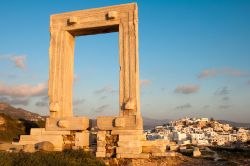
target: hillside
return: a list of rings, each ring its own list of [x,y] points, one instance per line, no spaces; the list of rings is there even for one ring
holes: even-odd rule
[[[154,128],[154,127],[158,125],[162,125],[167,123],[171,121],[170,119],[160,119],[162,120],[157,119],[153,119],[145,117],[143,117],[143,121],[144,125],[143,125],[145,130]]]
[[[30,121],[41,121],[45,120],[44,117],[43,117],[38,114],[30,112],[21,108],[16,108],[6,103],[4,103],[0,102],[0,113],[2,113],[9,116],[10,117],[14,119],[22,119]]]
[[[29,134],[30,130],[30,128],[35,128],[44,127],[44,121],[31,121],[23,119],[20,119],[20,120],[10,117],[10,116],[3,113],[0,113],[0,142],[10,142],[14,140],[18,140],[19,139],[19,135],[24,134]]]
[[[0,103],[0,141],[9,142],[14,141],[12,140],[17,140],[20,134],[29,134],[30,128],[44,127],[44,117],[43,117],[38,114],[27,111],[21,108],[16,108],[8,104],[4,103]]]
[[[18,139],[18,136],[25,133],[25,127],[22,122],[17,120],[13,119],[7,115],[0,113],[0,121],[1,119],[0,128],[0,141],[12,141],[14,139]]]
[[[225,123],[230,125],[234,127],[243,127],[250,128],[250,123],[244,123],[236,122],[225,120],[218,120],[219,122],[225,124]]]

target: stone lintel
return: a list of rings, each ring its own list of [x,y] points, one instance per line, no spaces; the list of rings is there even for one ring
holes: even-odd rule
[[[97,125],[98,129],[103,130],[142,130],[141,125],[141,123],[140,118],[136,118],[135,114],[130,116],[123,116],[119,117],[115,116],[103,116],[97,117]]]
[[[51,118],[51,117],[46,119],[46,123],[45,127],[46,131],[52,130],[59,131],[80,130],[87,130],[85,129],[89,128],[89,118],[85,117],[75,117],[57,118]],[[62,120],[64,125],[65,123],[65,126],[60,126],[60,122],[62,122]]]
[[[103,130],[112,130],[116,127],[113,126],[115,118],[117,117],[115,116],[100,116],[98,117],[97,118],[97,125],[98,129]]]

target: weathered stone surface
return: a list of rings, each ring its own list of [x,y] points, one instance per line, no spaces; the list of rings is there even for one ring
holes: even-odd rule
[[[114,135],[108,134],[106,136],[106,152],[111,154],[111,156],[114,156],[116,154],[116,150],[118,139],[118,135]]]
[[[69,125],[70,121],[68,120],[60,120],[57,122],[57,126],[59,126],[61,128],[69,128]]]
[[[6,123],[4,118],[1,116],[0,117],[0,125],[4,125]]]
[[[116,119],[115,117],[115,127],[124,127],[125,125],[125,118],[121,117],[117,117]]]
[[[121,135],[119,134],[124,135],[130,135],[137,134],[135,135],[141,134],[142,135],[143,134],[143,130],[112,130],[111,133],[113,135]]]
[[[138,134],[124,135],[120,134],[122,135],[119,135],[119,141],[135,140],[141,140],[143,136],[144,135]]]
[[[50,23],[49,76],[48,89],[50,117],[46,119],[45,129],[33,129],[30,136],[21,136],[20,140],[20,144],[35,144],[44,141],[48,141],[52,143],[55,150],[62,150],[65,146],[82,147],[89,145],[89,137],[88,132],[84,132],[89,128],[89,119],[86,117],[74,117],[72,110],[72,94],[74,75],[74,51],[75,37],[85,35],[113,32],[119,32],[119,64],[120,68],[119,95],[119,116],[97,117],[97,126],[99,131],[97,133],[97,148],[96,157],[105,157],[107,151],[107,156],[111,156],[115,153],[119,153],[121,157],[130,157],[135,154],[147,157],[147,154],[141,154],[142,150],[142,143],[139,141],[147,139],[143,133],[143,122],[140,110],[140,91],[138,47],[138,11],[136,3],[127,4],[93,9],[56,14],[50,17]]]
[[[166,146],[143,146],[142,148],[142,152],[145,153],[162,153],[166,152]]]
[[[97,147],[97,152],[106,152],[106,148],[104,147]]]
[[[177,156],[177,153],[175,152],[166,152],[162,153],[152,153],[152,156],[159,157],[172,157]]]
[[[179,147],[178,145],[170,145],[170,151],[176,151],[180,148]]]
[[[46,128],[31,128],[30,133],[30,135],[70,135],[70,131],[49,131],[44,129]]]
[[[121,154],[117,154],[117,158],[138,158],[136,159],[141,158],[149,158],[150,154],[149,156],[149,153],[145,153],[135,154],[131,154],[123,153]]]
[[[179,150],[181,151],[179,152],[185,152],[187,150],[186,146],[180,146]]]
[[[11,149],[14,151],[18,151],[17,152],[23,149],[23,146],[18,144],[13,143],[15,144],[11,143],[13,144],[9,143],[0,143],[0,151],[5,151]]]
[[[106,156],[104,156],[109,158],[112,157],[113,153],[106,153]]]
[[[72,133],[69,131],[53,131],[45,130],[46,129],[42,130],[42,135],[69,135]]]
[[[106,141],[98,141],[97,139],[97,146],[100,147],[105,147],[106,145]]]
[[[142,146],[165,146],[169,145],[169,141],[167,140],[161,139],[157,139],[159,140],[146,140],[142,141]]]
[[[76,36],[112,32],[119,32],[120,81],[120,89],[119,93],[120,99],[120,116],[133,115],[140,117],[139,75],[138,54],[138,18],[137,5],[134,3],[129,4],[93,9],[56,14],[51,16],[50,25],[51,38],[50,45],[50,69],[49,89],[48,96],[49,94],[51,117],[57,118],[70,117],[73,115],[72,110],[72,93],[73,83],[74,41]],[[133,124],[138,125],[133,127],[142,127],[142,123],[135,123],[131,121]]]
[[[110,130],[115,129],[115,125],[114,127],[113,123],[116,117],[114,116],[98,116],[97,119],[97,125],[98,129],[103,130]]]
[[[54,146],[51,142],[45,141],[43,142],[42,142],[35,144],[36,149],[42,151],[54,151]]]
[[[194,148],[193,152],[193,156],[196,157],[200,157],[201,156],[201,152],[200,152],[199,148]]]
[[[98,130],[97,135],[106,135],[107,131],[104,131]]]
[[[142,153],[142,147],[117,147],[116,149],[116,153],[125,154],[138,154]]]
[[[42,131],[46,129],[43,128],[31,128],[30,131],[30,135],[42,135]]]
[[[60,135],[21,135],[20,138],[19,143],[20,145],[33,144],[33,145],[37,143],[47,141],[51,142],[54,146],[54,150],[59,151],[63,149],[63,137]]]
[[[100,141],[105,141],[106,140],[106,136],[104,135],[97,135],[97,140]]]
[[[26,152],[32,153],[36,151],[35,148],[34,144],[27,144],[23,146],[23,151]]]
[[[96,152],[96,157],[106,157],[106,152]]]
[[[53,118],[51,117],[46,119],[46,126],[45,124],[46,131],[52,130],[56,131],[65,130],[87,130],[85,129],[89,128],[89,119],[86,117],[73,117],[57,118]]]
[[[84,131],[82,132],[76,132],[75,135],[75,146],[83,148],[84,147],[90,146],[89,145],[89,141],[90,143],[89,139],[90,135],[89,137],[89,133],[88,131]]]
[[[142,145],[141,141],[137,140],[133,140],[129,141],[118,141],[118,146],[121,147],[141,147]]]

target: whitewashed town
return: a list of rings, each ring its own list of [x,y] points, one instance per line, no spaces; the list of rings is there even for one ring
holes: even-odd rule
[[[185,149],[185,145],[208,146],[217,146],[233,148],[249,148],[249,144],[246,143],[250,141],[250,130],[247,128],[238,127],[233,127],[228,124],[223,124],[219,122],[212,119],[204,118],[184,118],[174,121],[170,121],[170,122],[161,126],[155,126],[155,128],[150,130],[145,130],[146,136],[147,134],[147,139],[151,140],[160,139],[168,140],[170,144],[170,150]]]

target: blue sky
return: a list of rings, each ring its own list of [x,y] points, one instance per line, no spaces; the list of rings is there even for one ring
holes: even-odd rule
[[[185,116],[194,116],[213,117],[217,119],[224,119],[242,122],[249,122],[250,112],[250,26],[250,1],[236,0],[202,0],[174,0],[156,1],[137,1],[139,10],[139,47],[141,90],[141,109],[143,116],[161,119],[173,119]],[[105,1],[65,0],[58,1],[40,0],[35,1],[27,0],[20,1],[16,0],[0,0],[0,15],[1,19],[0,34],[0,101],[4,101],[25,109],[45,115],[49,113],[46,94],[48,75],[49,21],[50,14],[128,3],[134,1]],[[94,117],[102,115],[118,115],[118,86],[119,82],[118,47],[118,33],[76,37],[75,50],[74,114]]]

